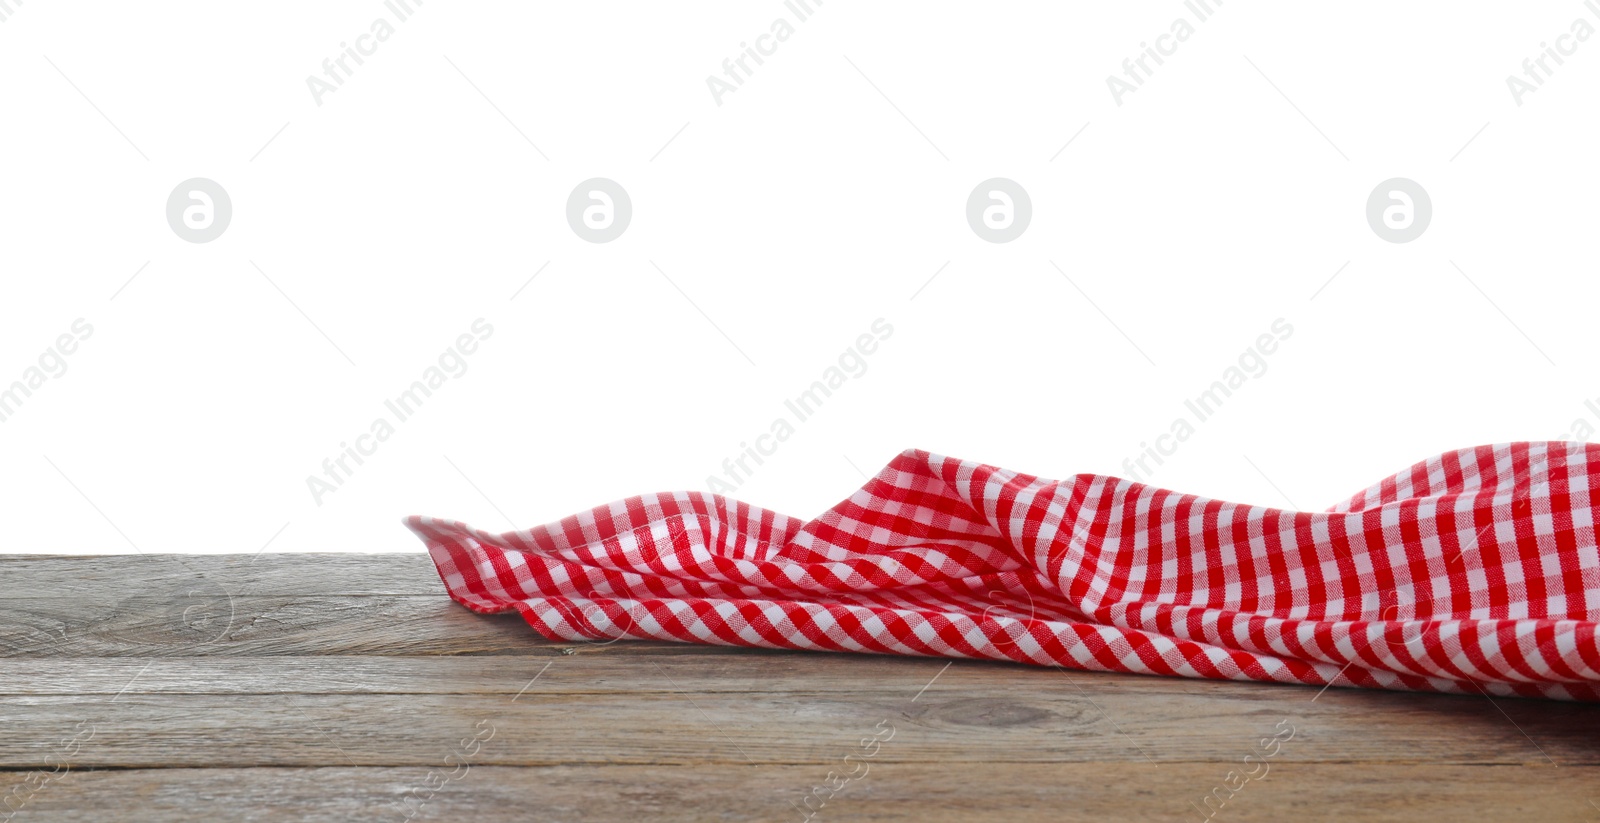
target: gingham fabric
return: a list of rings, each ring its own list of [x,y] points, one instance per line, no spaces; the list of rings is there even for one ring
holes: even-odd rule
[[[405,522],[425,543],[452,598],[478,613],[518,611],[540,635],[563,642],[630,638],[779,648],[993,659],[1076,669],[1339,686],[1600,700],[1600,564],[1593,521],[1600,446],[1550,441],[1487,446],[1446,453],[1394,475],[1322,514],[1221,502],[1092,473],[1054,481],[919,451],[903,453],[851,497],[809,523],[712,494],[683,492],[635,497],[532,529],[495,535],[452,521],[415,516]]]

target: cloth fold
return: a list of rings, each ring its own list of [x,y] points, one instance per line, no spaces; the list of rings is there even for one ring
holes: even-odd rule
[[[1600,701],[1600,561],[1594,525],[1600,447],[1559,441],[1482,446],[1439,455],[1400,472],[1322,513],[1300,512],[1218,501],[1094,473],[1050,480],[915,450],[905,451],[848,498],[809,523],[708,492],[676,492],[633,497],[527,530],[493,534],[453,521],[411,516],[404,523],[423,540],[451,597],[476,613],[519,612],[536,632],[552,640],[650,639],[725,645],[991,659],[1078,669],[1191,677]]]

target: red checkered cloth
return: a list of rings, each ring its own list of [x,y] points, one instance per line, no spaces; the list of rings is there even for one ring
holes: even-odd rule
[[[1594,525],[1600,446],[1550,441],[1486,446],[1443,454],[1395,475],[1323,513],[1297,512],[1217,501],[1091,473],[1053,481],[919,451],[905,451],[852,496],[809,523],[716,495],[690,491],[634,497],[526,531],[492,534],[455,522],[415,516],[405,522],[424,541],[452,598],[477,613],[518,611],[538,633],[553,640],[655,639],[710,644],[1005,660],[1075,669],[1374,688],[1600,701],[1600,563]]]

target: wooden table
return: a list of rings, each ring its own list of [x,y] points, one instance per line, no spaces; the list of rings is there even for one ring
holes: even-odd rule
[[[426,555],[266,555],[252,556],[0,556],[0,744],[0,821],[10,806],[16,820],[107,820],[777,820],[875,820],[1509,820],[1521,822],[1600,819],[1600,706],[1110,675],[982,662],[752,650],[657,643],[549,643],[513,616],[479,617],[449,601]]]

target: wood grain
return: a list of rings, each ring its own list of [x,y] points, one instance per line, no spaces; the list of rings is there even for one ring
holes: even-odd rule
[[[118,696],[9,696],[0,698],[0,763],[9,767],[40,766],[62,732],[85,723],[95,730],[95,745],[83,745],[77,764],[95,767],[204,766],[224,755],[231,766],[412,765],[434,762],[480,721],[500,730],[483,762],[502,765],[546,765],[560,763],[812,763],[887,722],[910,748],[885,746],[879,759],[937,762],[1171,762],[1221,759],[1237,749],[1241,757],[1283,722],[1296,733],[1277,756],[1285,761],[1600,765],[1600,748],[1592,713],[1530,711],[1512,721],[1470,697],[1420,710],[1349,711],[1351,705],[1305,701],[1295,704],[1200,698],[1157,704],[1140,694],[1082,696],[1064,688],[1004,694],[947,684],[913,702],[917,687],[893,690],[867,687],[855,692],[651,692],[612,694],[527,693],[513,702],[514,684],[502,695],[373,694],[181,695],[125,692]]]
[[[0,587],[0,598],[69,597],[116,601],[133,594],[162,595],[178,592],[187,587],[205,589],[211,583],[237,596],[367,595],[445,595],[445,589],[427,553],[360,554],[356,553],[326,553],[235,555],[189,555],[151,554],[84,556],[36,555],[0,555],[8,579]]]
[[[1216,819],[1459,819],[1518,815],[1533,820],[1600,820],[1600,705],[1088,673],[998,663],[645,643],[551,643],[512,615],[480,617],[449,601],[426,555],[265,555],[0,558],[0,818],[17,807],[40,820],[408,819],[407,796],[418,820],[803,819],[795,804],[848,765],[866,737],[893,731],[870,758],[870,772],[830,796],[818,820],[1204,820],[1199,804],[1276,730],[1294,730],[1271,760],[1271,774],[1232,793]],[[460,747],[489,733],[468,759]]]
[[[866,763],[866,773],[830,796],[813,794],[831,770],[856,769],[833,763],[770,766],[556,766],[523,768],[468,765],[466,772],[439,764],[434,767],[119,770],[69,773],[36,793],[18,818],[55,821],[294,820],[311,822],[469,820],[481,823],[740,820],[805,821],[800,806],[810,794],[816,820],[909,823],[994,819],[1022,823],[1095,823],[1122,820],[1200,823],[1205,797],[1226,797],[1213,820],[1235,823],[1281,823],[1286,820],[1362,821],[1369,823],[1503,819],[1534,821],[1588,821],[1600,816],[1600,769],[1572,768],[1277,764],[1236,792],[1216,791],[1235,764],[971,764]]]
[[[515,615],[475,615],[443,596],[379,595],[222,596],[202,593],[159,596],[140,593],[116,599],[50,598],[12,598],[0,600],[0,657],[131,657],[174,656],[518,654],[548,644]]]

